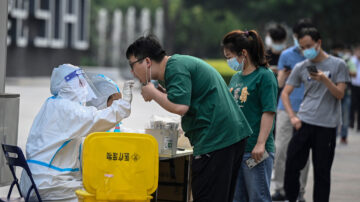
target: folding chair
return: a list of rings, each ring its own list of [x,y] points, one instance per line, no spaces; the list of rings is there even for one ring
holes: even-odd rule
[[[35,192],[39,202],[42,202],[40,195],[36,187],[36,185],[32,177],[32,174],[22,151],[20,147],[10,145],[2,144],[2,148],[3,150],[8,164],[14,179],[11,185],[7,196],[7,200],[9,200],[13,189],[14,185],[16,185],[19,191],[20,196],[23,197],[20,188],[17,177],[16,178],[14,166],[19,166],[23,168],[26,172],[31,181],[32,185],[31,186],[27,192],[27,195],[24,202],[28,202],[32,190],[33,188]]]
[[[76,193],[80,202],[109,201],[137,201],[150,202],[152,193],[157,189],[158,183],[158,170],[159,166],[158,145],[156,140],[153,136],[145,134],[125,133],[93,133],[86,137],[83,148],[83,182],[85,190],[77,190]]]

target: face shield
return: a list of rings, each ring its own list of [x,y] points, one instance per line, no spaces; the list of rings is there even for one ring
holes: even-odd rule
[[[86,103],[87,106],[93,106],[100,110],[101,109],[103,109],[107,107],[107,102],[110,96],[111,96],[116,93],[121,93],[121,92],[117,84],[112,80],[108,77],[102,74],[91,74],[92,73],[88,74],[88,76],[91,80],[93,84],[96,88],[104,97],[105,98],[96,99]]]
[[[91,80],[90,80],[82,69],[78,69],[65,76],[64,78],[67,86],[71,88],[76,94],[78,98],[81,103],[84,103],[95,100],[98,100],[104,97],[96,88],[93,84]]]

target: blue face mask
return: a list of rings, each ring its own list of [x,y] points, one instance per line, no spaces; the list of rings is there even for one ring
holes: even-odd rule
[[[294,44],[296,47],[300,47],[300,46],[296,37],[293,37]]]
[[[303,51],[304,57],[310,60],[311,60],[315,58],[316,58],[319,52],[319,50],[316,50],[315,47],[311,47],[313,48],[306,49]]]
[[[240,71],[243,70],[244,63],[244,59],[240,64],[237,60],[236,57],[234,57],[232,58],[227,60],[228,66],[232,69],[236,71]]]

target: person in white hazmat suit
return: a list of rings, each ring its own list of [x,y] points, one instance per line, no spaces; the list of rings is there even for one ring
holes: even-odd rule
[[[124,85],[122,99],[114,100],[110,107],[99,110],[95,107],[91,106],[85,106],[86,102],[93,100],[101,101],[101,94],[96,90],[88,79],[83,70],[78,67],[68,64],[64,64],[54,68],[51,77],[50,91],[54,95],[46,100],[36,117],[31,128],[26,145],[26,157],[35,182],[39,191],[40,195],[44,201],[77,201],[75,190],[82,188],[82,183],[80,167],[81,146],[82,138],[93,132],[106,131],[112,128],[122,120],[130,115],[131,107],[133,81],[127,81]],[[25,193],[31,185],[26,173],[22,172],[20,187]],[[34,192],[30,201],[36,201]]]
[[[102,74],[88,74],[89,77],[95,88],[103,95],[105,99],[101,99],[100,101],[96,100],[89,101],[86,105],[89,106],[95,106],[98,110],[103,109],[110,106],[114,100],[121,99],[122,95],[119,87],[113,80],[106,76]],[[106,132],[118,132],[137,133],[145,133],[145,129],[135,129],[124,127],[121,122],[114,127]]]

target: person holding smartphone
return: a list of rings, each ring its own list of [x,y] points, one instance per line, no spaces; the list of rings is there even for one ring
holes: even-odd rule
[[[265,201],[271,201],[270,186],[274,155],[275,150],[273,132],[277,100],[277,95],[278,87],[276,78],[273,72],[269,69],[262,40],[255,30],[247,31],[236,30],[226,34],[222,41],[224,55],[230,67],[237,72],[232,78],[229,85],[230,91],[249,123],[254,133],[248,138],[242,162],[239,171],[235,193],[234,197],[234,201],[254,201],[258,202]],[[265,159],[264,155],[270,155]],[[251,158],[255,160],[248,160]]]
[[[321,48],[322,42],[320,34],[316,28],[303,28],[298,36],[300,48],[306,58],[306,60],[297,64],[292,71],[281,94],[281,98],[295,130],[288,147],[285,174],[284,186],[287,198],[290,202],[296,201],[299,191],[300,184],[299,182],[300,170],[304,168],[307,163],[310,149],[312,150],[312,161],[314,168],[314,188],[313,201],[319,201],[324,202],[329,201],[331,168],[334,156],[336,141],[336,128],[341,122],[341,108],[340,101],[344,95],[346,86],[346,82],[350,82],[349,72],[345,62],[342,59],[329,55]],[[289,97],[294,88],[299,86],[304,83],[304,97],[297,115],[294,111],[291,105]]]
[[[275,191],[272,196],[272,201],[285,201],[284,181],[286,154],[290,140],[293,135],[293,128],[290,121],[290,118],[285,109],[282,101],[280,98],[278,104],[276,118],[275,145],[276,149],[274,167],[273,183]],[[278,69],[279,69],[277,78],[281,92],[286,80],[297,63],[304,61],[306,59],[302,53],[298,41],[298,35],[303,28],[310,27],[314,27],[310,19],[304,18],[306,19],[300,19],[293,27],[293,35],[294,45],[283,51],[280,56],[278,64]],[[293,90],[289,97],[293,111],[298,112],[304,93],[304,87],[302,83],[301,85]],[[301,202],[305,202],[304,196],[309,167],[309,163],[306,164],[301,173],[300,182],[301,186],[300,187],[298,201]]]

